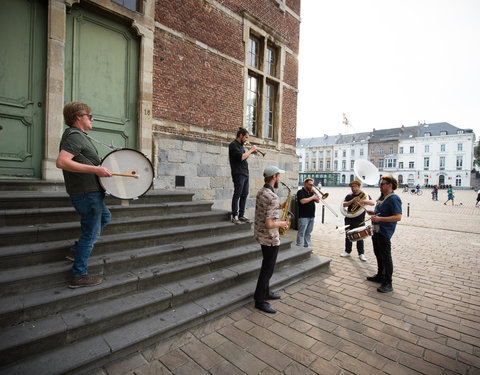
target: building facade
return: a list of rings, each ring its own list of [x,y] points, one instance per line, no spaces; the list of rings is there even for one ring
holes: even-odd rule
[[[92,107],[95,121],[91,136],[107,144],[139,150],[152,161],[155,171],[154,189],[185,189],[195,191],[195,199],[214,200],[216,208],[228,209],[233,189],[228,161],[228,145],[234,138],[239,127],[246,127],[251,133],[250,141],[267,152],[265,158],[256,156],[250,159],[252,198],[256,188],[262,185],[262,170],[268,164],[275,164],[288,171],[286,180],[297,181],[298,164],[295,151],[300,15],[300,0],[163,0],[4,0],[0,14],[2,34],[11,36],[0,41],[3,73],[0,77],[0,116],[3,129],[0,135],[0,179],[16,178],[62,181],[62,174],[55,166],[59,142],[64,129],[62,110],[65,103],[74,100],[86,102]],[[105,155],[111,150],[99,146],[100,154]],[[253,207],[253,197],[247,205]]]
[[[299,184],[306,177],[313,177],[316,181],[329,186],[344,186],[355,178],[353,167],[355,160],[362,159],[368,160],[379,169],[380,174],[392,174],[402,184],[429,186],[437,185],[442,186],[452,185],[458,188],[469,188],[474,185],[472,173],[474,165],[474,152],[475,136],[471,129],[460,129],[448,123],[421,124],[414,126],[377,130],[367,133],[361,133],[304,139],[297,139],[297,154],[299,158]],[[328,152],[333,156],[327,169],[327,165],[318,161],[318,155],[322,155]],[[313,158],[317,163],[311,163]]]

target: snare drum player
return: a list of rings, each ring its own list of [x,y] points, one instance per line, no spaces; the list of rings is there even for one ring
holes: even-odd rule
[[[69,126],[64,132],[59,147],[60,151],[56,161],[56,166],[63,170],[66,189],[74,207],[81,217],[81,235],[72,247],[71,252],[67,258],[72,257],[74,262],[72,268],[72,277],[68,287],[73,288],[86,287],[100,284],[103,279],[99,276],[92,276],[88,275],[87,261],[95,243],[98,239],[101,231],[110,221],[111,215],[104,202],[104,190],[100,185],[97,177],[112,177],[111,173],[107,168],[100,166],[101,161],[97,151],[91,140],[87,137],[87,133],[92,127],[93,118],[91,108],[86,104],[79,102],[71,102],[65,105],[63,112],[65,124]]]
[[[360,209],[367,205],[373,206],[375,204],[370,197],[361,191],[361,182],[357,180],[352,180],[349,185],[351,189],[351,194],[349,194],[345,197],[343,205],[346,208],[347,212],[351,212],[353,208]],[[344,220],[346,226],[348,224],[347,232],[361,226],[365,223],[365,210],[362,210],[361,214],[355,217],[350,217],[346,216]],[[364,252],[364,240],[357,240],[356,245],[358,254],[361,261],[367,261]],[[344,257],[349,257],[352,251],[352,243],[347,236],[345,239],[345,251],[339,256]]]
[[[372,239],[374,252],[377,259],[377,274],[373,276],[368,276],[367,280],[381,283],[381,285],[377,290],[378,292],[385,293],[393,291],[392,283],[393,263],[391,253],[391,242],[390,240],[393,235],[396,228],[396,223],[402,219],[402,203],[400,197],[394,193],[398,186],[397,180],[392,175],[385,175],[381,177],[380,189],[381,195],[377,202],[374,211],[367,210],[368,215],[372,215],[371,219],[373,226],[373,234]]]

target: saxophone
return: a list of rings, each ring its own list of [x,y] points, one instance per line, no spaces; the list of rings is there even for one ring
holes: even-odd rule
[[[291,220],[294,216],[292,212],[290,211],[289,211],[291,200],[291,190],[286,184],[281,181],[279,182],[286,187],[288,191],[288,194],[283,211],[281,219],[281,221],[287,221],[288,223],[286,227],[284,228],[279,228],[279,234],[281,235],[285,235],[289,229],[291,224]]]

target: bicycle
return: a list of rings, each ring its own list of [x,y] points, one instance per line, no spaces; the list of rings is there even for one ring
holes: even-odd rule
[[[421,196],[423,193],[424,192],[420,189],[416,190],[417,189],[411,189],[410,192],[410,194],[415,195]]]

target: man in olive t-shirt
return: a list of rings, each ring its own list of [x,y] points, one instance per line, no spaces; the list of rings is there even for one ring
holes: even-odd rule
[[[95,277],[88,275],[87,261],[95,243],[98,239],[101,231],[110,221],[111,215],[104,202],[104,191],[100,185],[97,177],[112,177],[111,173],[107,168],[100,166],[100,159],[97,151],[86,132],[92,128],[93,117],[91,108],[86,104],[79,102],[71,102],[65,105],[63,112],[65,123],[69,126],[63,134],[59,148],[60,151],[55,165],[63,171],[66,189],[72,201],[74,207],[81,217],[81,235],[72,247],[71,251],[74,261],[72,268],[72,277],[68,287],[75,288],[98,285],[104,280],[99,276]]]

